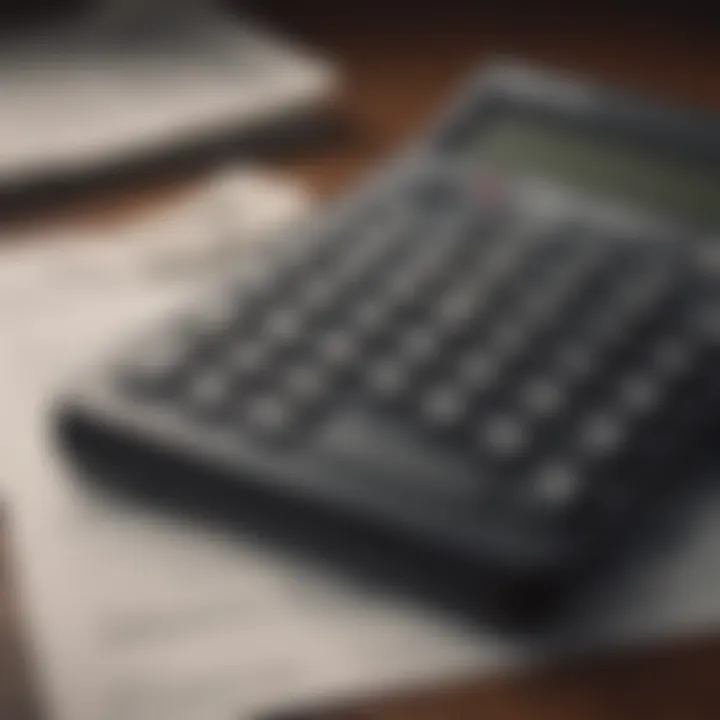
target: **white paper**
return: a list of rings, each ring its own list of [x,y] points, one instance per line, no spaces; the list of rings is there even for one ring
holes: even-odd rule
[[[12,461],[9,471],[19,487],[13,513],[19,565],[32,640],[51,717],[60,720],[228,720],[258,717],[271,710],[349,697],[450,677],[515,668],[570,652],[657,639],[671,634],[718,630],[720,616],[720,490],[704,502],[691,519],[642,562],[627,564],[583,614],[568,620],[565,630],[547,638],[499,636],[477,624],[361,584],[352,584],[312,565],[270,550],[251,538],[242,538],[146,508],[115,503],[74,480],[53,449],[48,420],[50,399],[69,373],[102,352],[128,330],[181,301],[186,289],[176,292],[164,287],[117,294],[105,303],[81,303],[48,316],[30,318],[12,333],[12,353],[3,354],[3,439]]]
[[[221,3],[186,0],[175,2],[131,2],[108,0],[90,3],[85,17],[73,18],[69,23],[16,38],[0,39],[0,86],[3,100],[0,109],[0,183],[40,179],[47,175],[100,170],[126,160],[180,147],[232,129],[238,132],[259,121],[294,117],[325,102],[335,86],[335,73],[329,65],[246,20],[239,21],[222,10]]]
[[[12,335],[33,322],[52,328],[58,318],[68,322],[63,332],[72,334],[71,320],[76,314],[80,319],[84,305],[107,304],[118,299],[122,308],[138,292],[141,298],[158,292],[176,295],[223,270],[227,266],[246,262],[249,255],[266,253],[271,247],[280,229],[307,217],[311,203],[310,195],[297,184],[280,180],[276,175],[248,166],[234,166],[210,175],[172,205],[104,231],[68,225],[62,231],[4,236],[0,258],[0,351],[7,356],[12,352]],[[4,464],[10,453],[0,453],[0,489],[8,489]]]
[[[281,181],[271,173],[240,166],[213,173],[185,196],[170,206],[108,230],[88,229],[81,226],[71,226],[43,233],[1,234],[3,244],[0,253],[0,324],[5,316],[29,311],[36,305],[40,311],[53,293],[64,302],[72,302],[89,293],[126,293],[133,288],[142,290],[170,283],[193,282],[239,260],[238,254],[246,255],[251,244],[262,252],[279,228],[306,215],[310,202],[309,194],[297,185]]]

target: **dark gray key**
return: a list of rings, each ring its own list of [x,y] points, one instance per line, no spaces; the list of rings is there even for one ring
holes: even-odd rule
[[[183,395],[183,401],[191,412],[208,417],[218,417],[224,414],[228,407],[233,395],[233,383],[231,377],[225,372],[217,368],[211,368],[205,370],[195,377],[191,379],[187,388]]]
[[[419,403],[419,413],[422,420],[429,428],[442,432],[457,430],[468,418],[470,411],[468,397],[463,393],[461,388],[450,383],[431,388],[421,396]]]
[[[564,381],[552,376],[542,376],[532,377],[523,382],[519,389],[518,396],[518,406],[531,417],[543,422],[561,417],[571,406],[571,400],[570,391]]]
[[[319,334],[316,341],[316,351],[320,364],[332,370],[346,369],[352,367],[360,352],[360,347],[357,337],[351,332],[344,330],[331,330]]]
[[[503,375],[501,362],[494,353],[482,347],[471,351],[461,356],[456,366],[455,374],[456,380],[466,391],[474,396],[483,396],[499,388]]]
[[[273,352],[271,346],[265,341],[253,338],[246,341],[241,341],[230,350],[227,360],[228,367],[235,375],[239,382],[252,381],[256,379],[266,371],[273,358]]]
[[[306,331],[306,320],[302,313],[295,309],[288,308],[275,310],[264,319],[261,330],[262,336],[271,342],[279,346],[289,346],[301,339]]]
[[[543,463],[532,473],[522,489],[523,499],[526,509],[533,515],[539,519],[555,521],[561,521],[576,510],[586,498],[589,478],[581,465],[569,458],[558,458]]]
[[[366,386],[373,398],[385,402],[394,402],[406,398],[408,392],[413,385],[410,370],[406,364],[392,358],[382,358],[371,363],[367,370],[365,380]]]
[[[241,419],[253,431],[265,436],[276,436],[285,435],[294,428],[295,415],[294,407],[288,399],[278,395],[268,394],[253,399],[245,406],[241,407]]]
[[[530,428],[518,417],[511,414],[501,414],[488,417],[482,421],[476,432],[475,446],[482,458],[490,461],[492,465],[501,464],[516,463],[524,459],[530,447],[532,438]]]
[[[619,405],[621,409],[633,416],[647,417],[653,414],[663,403],[665,399],[665,384],[661,378],[647,370],[640,370],[632,373],[621,381],[619,391]]]
[[[363,335],[367,336],[371,336],[375,335],[385,327],[391,314],[392,306],[387,299],[378,295],[374,295],[360,300],[356,306],[350,310],[349,325]]]
[[[409,327],[403,331],[398,339],[397,350],[399,357],[413,367],[419,367],[427,365],[439,356],[442,346],[442,338],[438,332],[428,325],[420,324]]]
[[[312,406],[317,405],[330,398],[335,387],[334,378],[319,367],[307,364],[299,364],[291,366],[285,370],[279,382],[291,399],[303,406]]]
[[[630,418],[612,410],[607,411],[603,410],[593,414],[581,421],[578,436],[578,448],[582,457],[586,458],[593,464],[608,465],[621,457],[631,442],[633,429]]]

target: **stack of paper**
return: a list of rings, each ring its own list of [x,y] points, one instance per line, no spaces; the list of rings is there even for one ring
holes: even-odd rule
[[[231,17],[219,2],[204,0],[154,0],[147,2],[120,0],[97,0],[87,3],[86,16],[29,35],[0,38],[0,86],[3,90],[0,111],[0,187],[92,173],[112,172],[118,164],[162,158],[230,132],[237,139],[275,122],[286,128],[295,120],[304,123],[326,105],[336,87],[335,71],[327,62],[248,21]]]

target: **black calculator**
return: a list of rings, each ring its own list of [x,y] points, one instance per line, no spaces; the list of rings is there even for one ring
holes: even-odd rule
[[[501,64],[478,75],[437,123],[378,173],[305,228],[290,231],[279,252],[220,281],[213,291],[134,342],[60,399],[58,415],[61,439],[77,462],[91,463],[94,479],[192,503],[203,502],[250,524],[267,521],[295,544],[306,538],[320,556],[334,556],[339,549],[361,548],[365,556],[414,569],[428,586],[455,585],[471,595],[476,588],[564,587],[619,549],[648,512],[691,483],[694,460],[717,448],[720,410],[720,133],[717,122],[635,101],[624,94],[513,64]]]

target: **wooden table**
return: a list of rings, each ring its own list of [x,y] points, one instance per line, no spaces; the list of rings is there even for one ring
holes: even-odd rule
[[[367,0],[363,4],[324,0],[266,0],[258,4],[258,12],[340,61],[347,81],[339,103],[350,128],[349,136],[325,149],[296,154],[277,164],[325,196],[335,194],[394,148],[427,120],[455,85],[474,65],[498,54],[523,57],[676,101],[720,110],[720,50],[717,13],[677,2],[671,9],[648,11],[613,10],[599,4],[581,10],[546,2],[527,7],[514,3],[505,10],[467,9],[468,3],[452,0],[394,5]],[[393,699],[364,708],[336,708],[323,717],[347,720],[611,720],[694,720],[720,718],[720,638],[707,636],[682,640],[653,649],[614,654],[577,664],[517,677],[479,681],[429,691],[418,697]],[[23,658],[22,630],[8,556],[8,538],[5,530],[0,548],[0,689],[0,718],[10,720],[35,717],[31,672]],[[103,213],[150,202],[147,198],[167,194],[187,177],[173,183],[144,182],[135,189],[86,200],[69,211]]]

